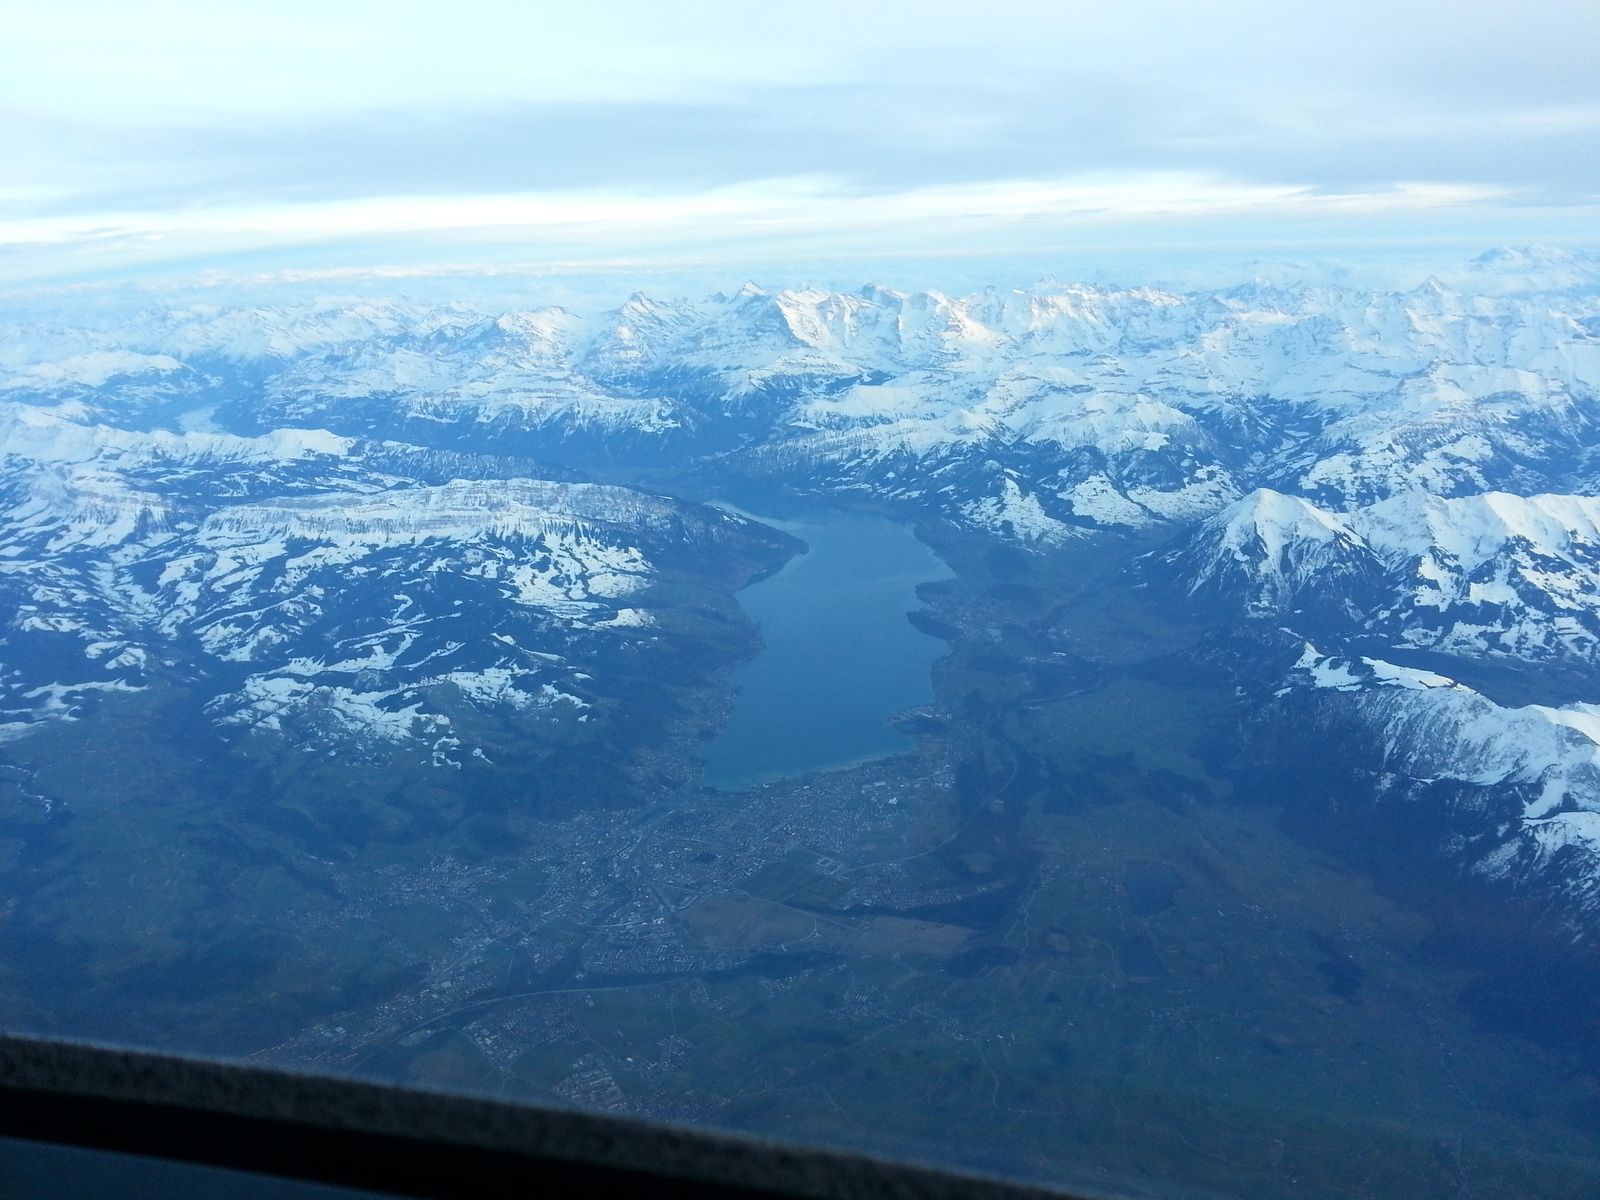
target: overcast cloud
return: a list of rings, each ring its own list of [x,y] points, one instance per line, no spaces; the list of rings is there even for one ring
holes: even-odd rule
[[[409,0],[53,2],[0,4],[0,237],[16,273],[39,274],[273,246],[316,246],[333,262],[350,239],[466,231],[495,254],[843,253],[884,244],[906,252],[1099,236],[1160,236],[1163,223],[1187,236],[1416,237],[1453,230],[1505,240],[1584,237],[1600,194],[1599,6],[1585,0],[1255,0],[989,1],[826,0],[783,6],[745,0],[413,3]]]

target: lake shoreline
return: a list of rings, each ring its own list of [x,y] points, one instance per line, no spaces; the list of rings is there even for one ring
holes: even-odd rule
[[[895,714],[932,702],[931,667],[947,651],[944,643],[918,630],[906,617],[919,607],[917,584],[951,576],[949,569],[914,533],[911,525],[882,516],[830,509],[771,518],[724,506],[806,541],[809,550],[737,593],[742,610],[760,627],[765,649],[734,670],[731,682],[737,690],[729,725],[700,751],[707,762],[704,784],[728,792],[812,772],[842,769],[910,750],[907,738],[889,723]]]

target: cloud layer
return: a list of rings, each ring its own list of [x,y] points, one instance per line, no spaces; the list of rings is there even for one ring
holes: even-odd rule
[[[350,237],[496,229],[523,246],[573,243],[586,253],[846,250],[880,240],[908,250],[1026,241],[1028,222],[1044,240],[1126,219],[1132,237],[1156,218],[1233,230],[1247,217],[1384,236],[1409,236],[1416,213],[1468,213],[1438,225],[1550,236],[1553,212],[1581,231],[1600,192],[1600,91],[1587,49],[1600,42],[1600,9],[1563,0],[1353,0],[1333,7],[1294,0],[1131,0],[1126,4],[1000,0],[980,8],[941,0],[755,5],[738,0],[592,0],[584,5],[470,0],[445,8],[402,0],[223,6],[176,0],[133,5],[66,0],[14,8],[0,55],[0,234],[15,275],[274,244],[331,246]]]

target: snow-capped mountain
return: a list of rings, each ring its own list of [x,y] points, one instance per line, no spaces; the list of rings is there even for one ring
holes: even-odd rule
[[[203,433],[136,432],[71,421],[57,411],[12,404],[4,410],[4,515],[0,519],[0,580],[11,616],[4,634],[4,733],[23,737],[40,721],[72,718],[99,698],[179,685],[200,690],[208,719],[223,727],[287,734],[303,749],[378,754],[399,751],[441,765],[490,760],[507,738],[552,742],[600,736],[581,727],[619,722],[618,681],[603,668],[670,642],[679,656],[698,633],[678,609],[689,599],[707,605],[794,551],[787,538],[728,513],[611,486],[524,478],[457,479],[431,484],[387,473],[403,454],[319,431],[281,430],[255,438]]]
[[[866,288],[857,293],[747,288],[734,295],[671,303],[636,297],[613,312],[585,318],[556,309],[498,314],[368,301],[254,309],[184,309],[152,314],[94,336],[29,334],[39,352],[14,358],[0,391],[32,403],[79,402],[110,421],[215,420],[239,433],[302,426],[461,450],[519,453],[587,465],[671,463],[787,481],[819,492],[865,494],[1026,542],[1054,544],[1097,528],[1160,528],[1201,518],[1263,484],[1343,508],[1416,488],[1450,496],[1489,491],[1585,491],[1596,476],[1590,446],[1600,375],[1600,302],[1592,293],[1463,295],[1433,281],[1407,293],[1254,286],[1201,294],[1054,285],[957,297]]]
[[[1185,532],[1176,547],[1146,557],[1142,572],[1211,607],[1320,632],[1373,635],[1396,647],[1523,662],[1557,661],[1593,666],[1600,641],[1600,501],[1592,497],[1542,494],[1526,497],[1500,492],[1449,498],[1414,491],[1339,513],[1300,498],[1262,488]]]
[[[1544,932],[1563,942],[1590,943],[1600,922],[1600,704],[1502,706],[1446,676],[1369,657],[1327,653],[1305,642],[1272,698],[1246,725],[1245,749],[1265,778],[1266,794],[1292,793],[1314,820],[1344,810],[1338,820],[1389,843],[1387,854],[1414,855],[1420,870],[1446,867],[1531,900]]]
[[[1243,759],[1262,775],[1262,794],[1295,809],[1327,836],[1347,838],[1354,827],[1369,846],[1413,855],[1414,871],[1445,868],[1527,899],[1552,938],[1586,943],[1600,931],[1600,712],[1595,653],[1600,626],[1600,500],[1586,496],[1494,492],[1446,498],[1415,491],[1337,512],[1300,497],[1261,488],[1137,560],[1132,574],[1166,602],[1237,624],[1252,652],[1281,662],[1252,683],[1260,704],[1245,724]],[[1459,682],[1456,676],[1483,677],[1495,694]]]

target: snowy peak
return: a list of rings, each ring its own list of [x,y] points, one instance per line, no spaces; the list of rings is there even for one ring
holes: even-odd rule
[[[1318,608],[1330,602],[1342,609],[1352,595],[1370,595],[1380,580],[1379,566],[1369,547],[1341,515],[1322,509],[1307,500],[1260,488],[1198,524],[1171,549],[1148,556],[1140,562],[1145,576],[1178,588],[1192,600],[1251,616],[1269,616],[1301,609],[1308,603]]]
[[[1470,262],[1469,271],[1476,281],[1492,281],[1504,288],[1535,292],[1556,291],[1590,287],[1600,284],[1600,261],[1591,255],[1581,255],[1556,247],[1534,245],[1525,247],[1504,247],[1485,252]]]
[[[1202,523],[1201,527],[1215,537],[1219,549],[1230,554],[1236,562],[1262,561],[1265,569],[1281,575],[1299,573],[1288,568],[1287,558],[1313,546],[1352,545],[1355,540],[1341,518],[1303,499],[1260,488]]]

